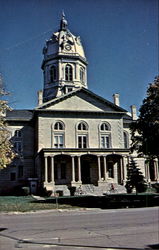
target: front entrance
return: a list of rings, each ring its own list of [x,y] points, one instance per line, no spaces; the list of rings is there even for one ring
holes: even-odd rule
[[[92,154],[88,155],[89,154],[85,155],[81,156],[81,178],[82,184],[97,184],[98,178],[98,170],[97,163],[98,165],[97,158],[95,155],[90,155]]]
[[[90,184],[91,179],[90,178],[90,166],[89,162],[85,161],[83,161],[81,167],[81,176],[82,184]]]

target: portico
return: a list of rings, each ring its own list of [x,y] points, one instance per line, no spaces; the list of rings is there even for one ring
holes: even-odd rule
[[[54,191],[59,185],[71,186],[75,186],[77,187],[86,184],[92,184],[95,186],[103,186],[109,183],[115,183],[119,185],[123,185],[126,180],[126,168],[128,157],[128,152],[123,152],[123,154],[116,152],[98,152],[98,150],[83,150],[81,151],[73,149],[70,150],[66,149],[61,150],[61,152],[51,149],[43,149],[41,153],[42,157],[44,158],[43,165],[41,165],[42,171],[42,180],[46,189]]]

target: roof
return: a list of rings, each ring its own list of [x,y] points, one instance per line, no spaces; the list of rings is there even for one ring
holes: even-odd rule
[[[83,93],[87,95],[87,96],[97,100],[110,107],[115,111],[113,112],[127,113],[127,110],[124,109],[107,100],[102,97],[99,96],[91,91],[83,87],[68,93],[62,96],[58,97],[55,98],[49,101],[42,104],[35,108],[35,110],[43,110],[58,103],[71,97],[72,96],[79,95],[79,93]]]
[[[33,110],[14,110],[10,111],[7,111],[6,117],[7,121],[12,121],[16,120],[21,121],[30,121],[33,117]]]

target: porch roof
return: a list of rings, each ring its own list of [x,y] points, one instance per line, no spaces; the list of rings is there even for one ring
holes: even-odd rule
[[[122,154],[127,155],[131,152],[130,151],[129,149],[121,148],[111,148],[107,149],[97,148],[80,148],[82,149],[76,148],[44,148],[38,153],[43,154],[49,153],[52,154],[70,154],[68,155],[75,154],[79,155],[88,154],[100,155],[117,154]]]

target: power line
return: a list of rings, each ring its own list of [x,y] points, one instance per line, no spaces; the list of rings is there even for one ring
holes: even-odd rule
[[[28,39],[21,42],[19,42],[12,46],[5,48],[2,50],[0,51],[2,52],[9,51],[15,48],[17,48],[26,44],[27,43],[37,39],[40,38],[46,34],[50,33],[52,30],[51,29],[49,30],[44,32],[34,37]]]

